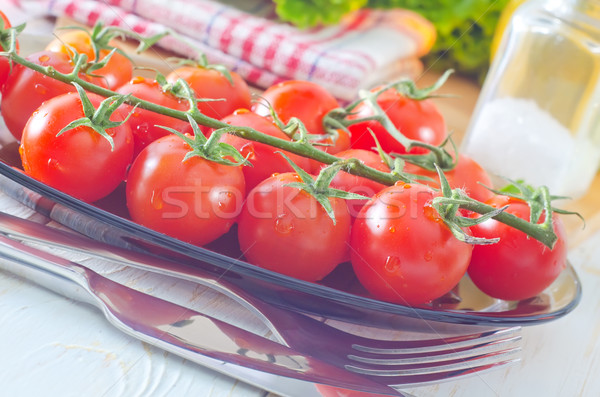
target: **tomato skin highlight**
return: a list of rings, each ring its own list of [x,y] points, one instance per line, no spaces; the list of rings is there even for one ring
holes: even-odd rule
[[[431,201],[436,193],[428,187],[420,185],[399,183],[381,191],[369,202],[362,209],[354,223],[350,242],[351,248],[351,261],[355,272],[360,282],[375,298],[403,305],[420,305],[440,297],[447,293],[458,283],[465,273],[471,257],[472,246],[456,239],[431,206]]]
[[[230,134],[226,134],[221,137],[220,141],[229,144],[236,148],[242,155],[248,159],[252,165],[243,167],[243,171],[246,183],[246,189],[249,191],[261,182],[269,177],[274,173],[290,172],[294,170],[287,161],[279,152],[283,153],[291,159],[295,164],[304,169],[308,167],[309,159],[292,153],[281,150],[263,143],[250,141],[240,137]],[[269,120],[246,109],[241,109],[226,117],[221,120],[226,123],[235,126],[245,126],[253,128],[265,134],[286,140],[290,140],[285,133]]]
[[[474,284],[485,293],[495,298],[506,300],[522,300],[534,297],[542,292],[555,280],[566,267],[567,255],[566,233],[562,221],[558,215],[554,214],[553,219],[554,229],[559,239],[552,250],[533,238],[528,237],[525,233],[492,219],[471,227],[472,234],[477,237],[491,238],[500,237],[499,243],[488,245],[479,245],[474,247],[472,259],[468,271],[469,275]],[[530,208],[525,202],[504,196],[496,196],[485,203],[498,208],[508,204],[509,206],[505,211],[528,221],[530,214]]]
[[[0,111],[7,127],[14,137],[19,141],[26,123],[30,116],[44,101],[67,92],[76,92],[75,86],[51,78],[19,64],[15,64],[3,88],[2,95],[2,104]],[[28,56],[27,60],[42,66],[50,66],[62,73],[70,73],[73,69],[73,65],[69,58],[66,54],[49,51],[41,51]],[[105,83],[100,79],[80,76],[100,86],[105,87]]]
[[[297,188],[283,185],[302,181],[296,173],[282,173],[268,178],[254,188],[248,195],[238,223],[238,237],[241,249],[248,261],[253,264],[279,273],[310,282],[321,280],[348,257],[348,240],[350,232],[350,218],[346,205],[342,199],[330,198],[336,219],[335,225],[320,204],[309,194]]]
[[[443,142],[447,134],[445,120],[432,99],[418,100],[411,99],[390,88],[381,94],[377,99],[377,103],[386,114],[397,129],[408,138],[437,146]],[[375,141],[368,130],[372,130],[384,151],[402,154],[407,153],[405,147],[398,141],[377,121],[372,120],[354,124],[349,127],[352,142],[350,147],[371,150],[376,146]],[[356,114],[350,117],[356,119],[374,116],[373,110],[363,101],[355,110]],[[416,147],[411,150],[409,154],[417,154],[426,153],[427,149]]]
[[[123,107],[128,113],[132,111],[131,116],[128,121],[133,133],[135,146],[134,153],[134,158],[150,143],[163,136],[170,134],[169,131],[158,126],[170,127],[184,134],[188,133],[192,133],[192,128],[189,122],[153,112],[145,109],[124,104]],[[119,88],[115,91],[122,95],[130,94],[138,98],[163,106],[176,110],[185,111],[189,109],[188,103],[167,92],[163,91],[159,83],[153,79],[147,79],[141,76],[137,76]]]
[[[83,126],[68,130],[58,136],[59,131],[71,122],[84,116],[80,96],[76,93],[66,93],[44,102],[28,121],[24,129],[20,150],[24,170],[29,176],[70,195],[87,202],[93,202],[111,193],[125,178],[127,170],[132,161],[133,153],[133,139],[130,127],[126,124],[106,130],[115,143],[112,150],[109,141],[91,128]],[[104,98],[94,94],[87,94],[95,108]],[[118,110],[110,118],[114,121],[123,121],[127,116]]]
[[[136,158],[129,172],[126,187],[127,206],[132,220],[149,228],[189,243],[201,246],[213,241],[227,232],[237,220],[245,195],[245,181],[240,167],[223,165],[195,156],[183,161],[184,156],[192,149],[177,135],[167,135],[151,143]]]

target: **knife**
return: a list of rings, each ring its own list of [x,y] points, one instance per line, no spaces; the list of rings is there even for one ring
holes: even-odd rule
[[[98,306],[99,300],[88,293],[93,290],[104,295],[114,294],[107,298],[112,307],[104,307],[105,314],[114,325],[135,337],[204,366],[263,389],[285,396],[295,397],[314,395],[319,395],[315,382],[328,384],[344,388],[349,386],[371,392],[398,395],[405,395],[398,391],[374,382],[355,374],[315,359],[268,339],[206,315],[127,287],[105,278],[80,265],[8,238],[4,229],[0,239],[0,268],[22,276],[66,296]],[[149,308],[155,311],[178,314],[169,321],[158,324],[148,324],[148,316],[139,315]],[[2,214],[2,227],[6,229],[10,216]]]

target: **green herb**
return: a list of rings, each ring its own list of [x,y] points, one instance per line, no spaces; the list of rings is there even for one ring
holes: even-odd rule
[[[366,6],[368,0],[273,0],[276,5],[276,14],[283,20],[291,23],[301,28],[314,27],[312,26],[334,24],[340,21],[343,16],[350,12],[355,11]]]
[[[273,0],[276,5],[276,12],[281,19],[302,28],[338,23],[342,17],[348,13],[365,7],[380,9],[402,8],[417,12],[433,23],[437,32],[437,39],[431,52],[424,58],[428,66],[438,70],[454,69],[460,74],[476,77],[482,80],[489,67],[490,46],[500,14],[509,0],[340,0]]]

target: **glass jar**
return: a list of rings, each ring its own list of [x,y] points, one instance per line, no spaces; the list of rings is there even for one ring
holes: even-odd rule
[[[493,175],[524,181],[535,186],[546,185],[552,194],[577,198],[584,194],[594,178],[600,163],[600,0],[528,0],[516,10],[505,32],[499,48],[485,81],[466,135],[461,150],[478,162]]]

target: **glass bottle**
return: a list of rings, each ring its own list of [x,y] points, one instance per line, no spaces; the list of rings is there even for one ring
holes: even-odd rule
[[[473,158],[492,174],[517,180],[521,179],[534,186],[547,185],[552,194],[577,198],[585,193],[592,181],[600,164],[600,0],[529,0],[520,6],[513,15],[485,81],[461,149],[465,153]]]

